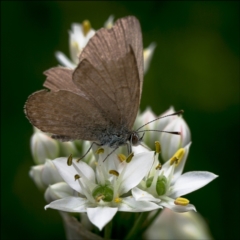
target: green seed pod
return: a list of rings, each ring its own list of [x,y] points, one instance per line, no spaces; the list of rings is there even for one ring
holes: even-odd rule
[[[110,186],[106,185],[107,186],[98,186],[93,190],[92,195],[98,202],[101,199],[106,202],[111,202],[113,199],[113,190]]]
[[[165,194],[167,189],[166,188],[167,180],[165,176],[161,176],[163,177],[158,177],[157,183],[156,186],[156,190],[158,195],[160,196]]]

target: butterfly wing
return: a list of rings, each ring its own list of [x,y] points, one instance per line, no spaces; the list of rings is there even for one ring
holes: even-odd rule
[[[97,141],[99,135],[104,130],[104,126],[108,125],[108,120],[104,117],[103,113],[84,97],[78,95],[64,90],[60,90],[56,92],[44,90],[41,90],[30,95],[25,105],[25,112],[27,117],[32,124],[44,132],[48,132],[54,134],[54,138],[64,141],[79,139],[86,140]]]
[[[47,79],[43,86],[48,87],[51,91],[42,90],[31,95],[28,99],[25,106],[25,111],[26,115],[32,124],[44,132],[55,134],[55,138],[66,141],[69,140],[79,139],[95,141],[99,140],[99,136],[110,126],[117,130],[123,127],[130,129],[135,121],[140,100],[142,80],[142,71],[141,64],[140,54],[142,57],[141,33],[140,27],[137,19],[133,17],[128,17],[116,22],[115,26],[111,30],[101,29],[95,34],[83,51],[80,57],[80,62],[73,74],[72,80],[72,70],[64,68],[54,68],[45,72]],[[137,47],[138,45],[141,49],[139,51]],[[132,36],[128,36],[131,32]]]
[[[143,76],[143,63],[142,40],[140,25],[138,21],[135,17],[131,16],[118,20],[111,29],[100,29],[89,41],[80,56],[80,62],[73,74],[73,81],[89,98],[97,107],[102,109],[106,116],[116,128],[120,128],[124,125],[127,129],[131,129],[136,117],[140,101]],[[91,71],[87,70],[91,67]]]
[[[59,91],[60,90],[65,90],[79,95],[84,96],[84,93],[78,88],[77,87],[72,80],[72,75],[74,70],[72,69],[67,68],[63,67],[55,67],[50,69],[49,69],[43,73],[47,76],[47,78],[42,86],[44,86],[49,89],[55,92]]]

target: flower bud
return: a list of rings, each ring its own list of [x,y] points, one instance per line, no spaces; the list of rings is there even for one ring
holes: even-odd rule
[[[49,203],[56,200],[66,197],[74,195],[73,194],[73,190],[69,185],[64,182],[60,182],[49,186],[45,192],[44,196],[45,200]]]
[[[140,131],[143,130],[157,129],[157,121],[148,124],[147,123],[157,118],[157,117],[153,112],[149,106],[143,113],[139,114],[138,115],[138,116],[135,123],[134,128],[137,129],[145,124],[147,124],[147,125],[140,129]],[[153,146],[156,140],[157,136],[159,136],[159,134],[158,132],[150,131],[146,131],[143,138],[143,142],[150,147]],[[142,136],[143,132],[142,132],[138,134],[140,135],[140,137]]]
[[[152,239],[160,239],[158,240],[165,239],[212,239],[210,232],[207,225],[202,217],[199,213],[192,211],[181,213],[177,213],[165,207],[162,211],[152,224],[147,230],[144,235],[145,239],[149,240]],[[154,212],[151,213],[154,214]]]
[[[165,117],[160,119],[156,121],[156,129],[161,130],[162,130],[171,122],[175,119],[179,117],[175,115],[167,117]],[[158,116],[161,117],[166,116],[175,112],[174,106],[173,108],[172,105],[169,109],[160,115]],[[158,136],[160,136],[159,134]]]
[[[51,160],[46,160],[46,161],[44,165],[33,166],[30,171],[29,174],[39,189],[45,190],[49,185],[59,182],[62,182],[63,180],[55,166]]]
[[[74,157],[76,157],[74,156],[79,157],[80,154],[76,147],[74,142],[59,142],[60,154],[60,156],[69,156],[71,153]]]
[[[180,132],[180,135],[171,134],[167,133],[162,133],[160,139],[160,141],[162,149],[162,157],[164,161],[166,161],[172,157],[176,152],[179,148],[185,147],[191,140],[191,136],[189,128],[187,124],[182,117],[177,117],[168,124],[164,129],[164,131],[175,131]]]
[[[57,157],[59,153],[59,147],[57,142],[46,134],[42,132],[36,128],[34,128],[34,133],[31,138],[30,145],[31,143],[31,150],[34,161],[37,164],[41,164],[45,163],[46,158],[53,159]]]

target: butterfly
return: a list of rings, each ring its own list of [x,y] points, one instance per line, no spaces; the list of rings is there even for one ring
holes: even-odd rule
[[[133,16],[129,16],[117,20],[113,27],[109,29],[102,28],[95,33],[81,53],[79,57],[79,63],[75,70],[62,67],[51,68],[43,73],[47,76],[44,86],[49,89],[38,91],[29,96],[24,108],[26,116],[33,125],[42,131],[51,133],[53,138],[63,141],[69,141],[78,139],[91,141],[101,146],[107,146],[116,149],[120,146],[127,144],[131,153],[131,145],[138,145],[141,141],[143,136],[140,136],[138,131],[133,131],[132,128],[137,115],[141,97],[143,82],[143,49],[141,28],[138,20]]]

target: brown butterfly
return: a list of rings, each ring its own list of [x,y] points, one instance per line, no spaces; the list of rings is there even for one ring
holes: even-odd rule
[[[75,70],[60,67],[52,68],[43,73],[47,76],[44,86],[51,90],[41,90],[30,95],[25,105],[25,113],[31,124],[44,132],[51,133],[53,138],[63,141],[67,141],[79,139],[92,141],[101,146],[109,146],[115,149],[127,143],[131,152],[131,145],[138,145],[142,138],[137,131],[132,130],[133,125],[136,118],[140,102],[143,82],[143,52],[141,28],[138,20],[132,16],[128,16],[117,21],[111,29],[101,28],[90,40],[79,56],[79,63]]]

